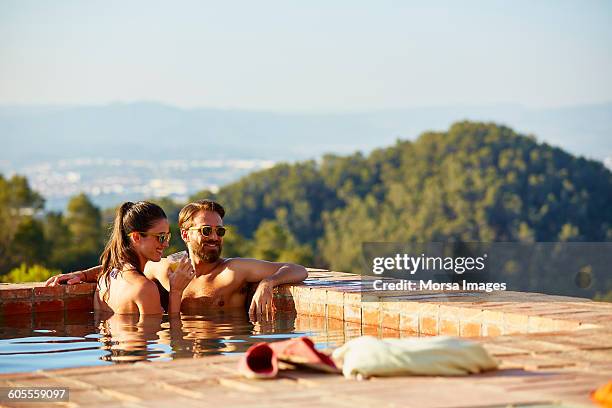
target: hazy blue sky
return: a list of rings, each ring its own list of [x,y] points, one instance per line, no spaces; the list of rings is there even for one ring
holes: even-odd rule
[[[0,104],[39,103],[97,104],[118,101],[153,100],[186,107],[212,107],[283,111],[346,111],[457,104],[520,103],[534,108],[612,101],[612,1],[594,1],[366,1],[52,1],[0,0]]]

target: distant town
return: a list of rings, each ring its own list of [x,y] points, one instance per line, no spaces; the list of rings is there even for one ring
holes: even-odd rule
[[[8,167],[6,162],[1,163],[0,172],[9,177],[16,173],[26,176],[32,188],[45,197],[45,211],[63,211],[71,197],[82,192],[88,195],[95,204],[102,208],[112,207],[123,201],[150,198],[168,197],[177,201],[185,201],[190,195],[205,189],[215,192],[219,187],[232,182],[251,172],[272,167],[276,163],[270,160],[252,159],[173,160],[135,160],[92,158],[80,158],[43,162],[22,167],[12,166]],[[604,158],[603,164],[612,171],[612,156]]]
[[[51,211],[63,210],[71,197],[82,192],[86,193],[96,205],[104,208],[113,206],[123,201],[159,197],[169,197],[178,201],[184,201],[192,194],[205,189],[214,191],[223,185],[236,180],[245,174],[274,166],[273,161],[255,159],[201,160],[133,160],[90,158],[83,158],[44,162],[15,169],[5,169],[5,175],[16,173],[26,176],[32,188],[45,197],[45,210]]]

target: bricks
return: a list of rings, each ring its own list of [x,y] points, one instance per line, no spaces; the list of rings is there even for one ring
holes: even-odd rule
[[[62,298],[64,294],[64,287],[60,286],[48,287],[43,286],[41,287],[37,287],[33,288],[33,294],[34,300],[41,298]]]
[[[282,297],[284,298],[274,298],[274,306],[277,310],[287,312],[295,312],[295,306],[294,302],[292,298],[286,298]]]
[[[380,330],[382,330],[382,333],[381,334],[383,338],[401,338],[402,334],[400,331],[387,328],[384,327]]]
[[[460,321],[456,309],[451,306],[441,305],[439,309],[439,323],[438,334],[442,335],[459,336],[460,332],[459,327],[459,323]]]
[[[24,287],[17,287],[5,288],[3,284],[0,288],[0,300],[4,302],[6,301],[22,299],[32,299],[33,287],[22,288]]]
[[[54,312],[62,312],[67,309],[93,310],[93,293],[95,289],[95,284],[88,284],[48,287],[41,283],[32,283],[30,284],[20,284],[0,285],[0,315],[12,315]]]
[[[310,303],[309,314],[312,316],[326,317],[326,309],[327,293],[325,289],[316,289],[310,288],[310,294],[309,305]]]
[[[430,335],[438,335],[438,316],[433,314],[427,314],[419,316],[419,333]]]
[[[381,331],[380,327],[377,325],[363,325],[362,328],[362,335],[367,335],[377,337],[381,337],[382,332]]]
[[[460,322],[460,337],[478,337],[482,336],[482,323],[466,322]]]
[[[488,323],[494,324],[503,325],[503,317],[505,315],[501,312],[493,310],[486,310],[486,309],[482,311],[482,318],[483,322]]]
[[[508,334],[513,333],[523,333],[528,332],[528,326],[529,316],[527,315],[516,313],[504,313],[503,323],[504,333]]]
[[[65,321],[64,312],[62,309],[61,311],[43,312],[39,312],[35,313],[33,318],[34,322],[34,326],[41,328],[50,329],[50,328],[57,329],[59,333],[64,329]]]
[[[344,317],[345,321],[361,325],[362,321],[361,297],[361,293],[344,293]]]
[[[580,325],[580,323],[576,321],[575,321],[554,320],[553,327],[555,332],[556,331],[562,331],[573,330],[577,329]]]
[[[381,302],[364,302],[361,304],[362,314],[362,325],[366,326],[364,325],[379,327],[381,322]]]
[[[539,332],[554,331],[554,320],[547,318],[536,316],[528,316],[528,326],[527,328],[529,333]]]
[[[500,324],[488,323],[484,323],[482,327],[482,335],[488,337],[492,337],[499,336],[503,334],[503,326],[499,325]]]
[[[335,319],[344,320],[344,292],[340,291],[332,290],[327,290],[327,317]]]
[[[4,316],[10,315],[27,314],[31,314],[32,310],[32,302],[29,300],[11,300],[9,301],[4,301],[0,306],[0,314]]]
[[[64,298],[63,302],[65,310],[86,310],[90,311],[93,310],[93,296],[76,296],[72,297]]]
[[[7,328],[22,328],[27,330],[31,330],[32,326],[32,313],[19,313],[15,314],[0,315],[0,320],[2,327]]]
[[[68,285],[65,286],[65,291],[66,295],[93,295],[96,289],[96,283],[80,283],[82,284]]]
[[[420,332],[418,312],[412,314],[402,311],[400,314],[400,331],[405,332],[411,334],[417,334]]]
[[[460,333],[459,328],[459,319],[454,319],[440,318],[439,325],[439,332],[438,334],[442,335],[459,336]]]
[[[420,307],[419,318],[419,332],[423,334],[432,335],[437,335],[439,328],[438,324],[439,320],[439,310],[440,306],[438,304],[426,303]]]
[[[273,305],[276,310],[286,312],[295,312],[295,305],[290,289],[289,285],[282,285],[275,288],[273,296]]]
[[[294,297],[294,302],[297,312],[300,313],[309,314],[310,310],[310,288],[303,286],[299,286],[295,288]]]
[[[400,331],[400,302],[381,302],[381,319],[380,323],[382,328],[391,330]]]
[[[49,299],[47,300],[38,300],[33,303],[33,308],[34,312],[38,313],[45,312],[49,312],[64,311],[64,303],[62,299]]]
[[[330,318],[329,317],[326,321],[327,327],[328,332],[341,331],[345,330],[344,329],[344,321],[340,319]]]

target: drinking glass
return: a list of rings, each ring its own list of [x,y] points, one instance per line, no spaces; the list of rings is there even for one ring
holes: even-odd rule
[[[174,253],[168,256],[167,258],[170,262],[170,267],[173,273],[175,271],[179,264],[183,259],[188,257],[188,255],[187,251],[179,251],[181,252]]]

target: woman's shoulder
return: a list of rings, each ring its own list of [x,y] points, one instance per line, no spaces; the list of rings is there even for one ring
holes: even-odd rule
[[[156,284],[152,281],[145,278],[145,279],[134,286],[132,294],[132,300],[137,306],[141,314],[160,314],[164,312],[160,302],[160,293]]]
[[[111,275],[111,286],[113,286],[113,282],[117,279],[118,286],[123,294],[122,296],[124,299],[129,298],[133,299],[139,296],[141,292],[149,292],[154,289],[157,290],[156,284],[140,273],[136,273],[135,269],[129,268],[124,268],[120,271],[114,270],[116,276]]]
[[[124,279],[128,285],[129,289],[132,294],[137,295],[142,292],[148,292],[152,290],[157,290],[157,287],[154,282],[149,279],[145,276],[140,274],[132,274],[128,275],[124,275]]]
[[[123,294],[121,296],[123,304],[129,304],[129,312],[125,313],[146,313],[143,308],[148,310],[149,308],[143,306],[151,303],[151,302],[159,304],[159,290],[154,282],[141,275],[137,276],[130,276],[128,284],[122,287]],[[156,307],[160,309],[159,313],[163,312],[160,306]],[[154,304],[150,309],[156,309]],[[153,312],[157,313],[158,311]]]

